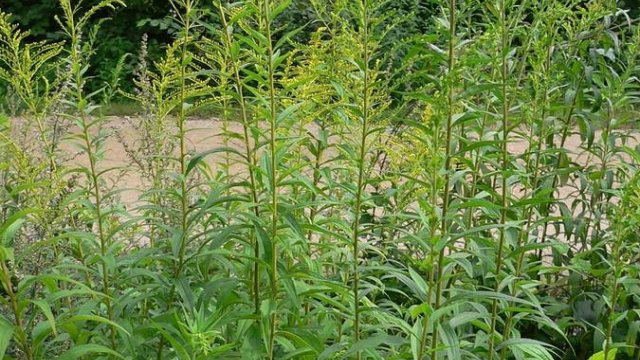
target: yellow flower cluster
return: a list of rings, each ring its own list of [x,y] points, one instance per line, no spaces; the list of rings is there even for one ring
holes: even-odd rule
[[[422,114],[422,120],[423,124],[427,125],[427,126],[431,124],[433,117],[433,109],[431,105],[432,104],[426,104],[425,108]]]
[[[425,174],[431,173],[430,167],[433,150],[425,138],[426,134],[417,134],[411,132],[402,133],[390,137],[386,142],[385,150],[390,169],[395,172],[401,172],[415,178],[423,178]],[[422,114],[422,121],[425,125],[429,125],[433,118],[431,106],[427,106]]]

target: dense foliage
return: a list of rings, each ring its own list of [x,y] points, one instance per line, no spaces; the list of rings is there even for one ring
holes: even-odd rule
[[[89,2],[57,0],[56,36],[39,41],[23,30],[8,13],[0,12],[0,75],[21,117],[0,116],[0,358],[13,359],[432,359],[640,359],[640,173],[640,151],[633,145],[640,97],[640,26],[613,0],[474,1],[454,0],[436,2],[365,0],[311,0],[307,3],[273,0],[220,1],[170,0],[171,17],[154,23],[168,40],[161,56],[150,55],[150,37],[143,37],[134,57],[118,59],[106,73],[99,65],[102,47],[111,40],[93,26],[121,31],[128,18],[156,11],[151,2],[138,12],[128,13],[141,1],[107,0]],[[212,104],[221,110],[216,145],[203,152],[193,151],[189,115]],[[119,94],[138,104],[143,113],[129,120],[136,134],[120,134],[102,111]],[[109,167],[107,141],[120,140],[128,158],[127,167]],[[292,12],[305,14],[299,24],[290,22]],[[89,82],[93,75],[103,79],[97,90]],[[124,200],[124,192],[135,192],[135,201]],[[131,82],[132,91],[122,91],[121,82]],[[401,16],[407,7],[416,18]],[[426,25],[414,19],[433,17]]]
[[[127,6],[102,15],[92,21],[89,25],[96,25],[107,15],[111,20],[100,23],[99,35],[100,41],[96,43],[94,48],[95,54],[91,60],[90,74],[96,77],[88,79],[88,85],[91,90],[97,90],[108,82],[112,69],[116,68],[121,57],[129,55],[124,61],[124,77],[120,86],[130,92],[133,88],[133,84],[130,80],[135,68],[135,57],[144,35],[148,40],[149,59],[156,61],[161,57],[163,49],[171,40],[171,34],[175,32],[177,25],[171,12],[172,6],[165,0],[128,0]],[[64,35],[51,14],[62,15],[58,0],[28,0],[24,1],[0,0],[0,9],[13,15],[12,21],[30,30],[33,40],[64,40]],[[391,2],[385,6],[387,11],[393,11],[404,20],[404,26],[394,29],[395,35],[387,37],[389,41],[395,41],[422,33],[429,25],[437,2],[432,0],[403,0]],[[284,33],[298,29],[295,39],[299,42],[306,43],[320,24],[312,0],[294,0],[287,10],[287,16],[275,20],[274,28],[284,28]],[[207,0],[198,5],[202,17],[212,24],[220,25],[220,20],[213,4]],[[99,4],[99,0],[83,0],[84,7]],[[119,102],[125,100],[118,97]],[[234,1],[224,1],[229,4]]]

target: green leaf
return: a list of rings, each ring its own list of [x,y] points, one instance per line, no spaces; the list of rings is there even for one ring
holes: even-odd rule
[[[13,248],[9,248],[2,246],[0,246],[0,261],[4,262],[8,261],[13,262],[14,258],[14,252]]]
[[[605,360],[605,351],[601,351],[597,353],[592,355],[588,360]],[[607,360],[615,360],[618,348],[614,348],[614,349],[609,350]]]
[[[116,357],[122,359],[126,359],[117,352],[107,347],[101,345],[93,344],[84,344],[75,346],[70,349],[63,355],[58,358],[58,360],[73,360],[80,359],[90,354],[108,354]]]
[[[56,324],[55,319],[50,306],[46,301],[42,300],[30,300],[30,302],[37,306],[41,309],[47,320],[55,336],[56,334],[57,336]]]
[[[460,343],[456,334],[452,327],[446,323],[441,323],[438,327],[440,333],[442,337],[443,343],[445,344],[447,353],[449,359],[461,359]]]
[[[182,345],[180,341],[170,334],[171,333],[163,328],[169,326],[166,324],[160,324],[154,323],[153,325],[170,344],[177,355],[177,358],[183,360],[190,360],[191,358],[188,350]]]
[[[24,222],[26,221],[26,216],[35,213],[39,211],[32,209],[28,209],[17,212],[8,218],[0,227],[0,245],[8,246],[10,241],[11,241]]]
[[[4,356],[12,337],[14,328],[12,324],[11,324],[2,317],[0,317],[0,359],[4,359]]]
[[[352,355],[365,350],[375,350],[379,345],[384,344],[390,346],[404,344],[404,339],[400,337],[396,336],[384,335],[377,335],[358,341],[343,355],[347,356]]]
[[[114,322],[106,318],[94,315],[85,315],[76,315],[71,317],[64,322],[69,323],[80,321],[90,321],[107,324],[116,328],[128,335],[131,335],[128,331],[121,326]]]
[[[300,103],[296,103],[292,105],[291,105],[277,114],[276,124],[279,124],[291,117],[291,115],[295,112],[302,106],[306,103],[302,102]]]
[[[419,289],[421,298],[426,299],[426,295],[428,291],[428,286],[421,275],[417,273],[414,269],[410,267],[409,269],[409,273],[411,277],[411,278],[417,287],[418,291]]]
[[[3,114],[0,114],[0,131],[9,128],[10,124],[9,122],[9,118]]]
[[[515,338],[504,341],[496,348],[497,352],[504,348],[508,349],[510,348],[517,349],[525,353],[534,359],[539,360],[554,360],[553,356],[546,347],[549,346],[543,342],[532,339],[522,338]]]
[[[275,3],[277,4],[270,14],[270,17],[272,21],[276,19],[275,18],[289,7],[291,3],[291,0],[285,0],[287,1],[283,1],[280,3]]]
[[[235,154],[242,158],[245,156],[235,149],[230,147],[219,147],[214,149],[208,150],[197,154],[192,157],[189,162],[186,169],[187,176],[199,163],[203,161],[205,157],[212,154],[221,153],[226,153]]]

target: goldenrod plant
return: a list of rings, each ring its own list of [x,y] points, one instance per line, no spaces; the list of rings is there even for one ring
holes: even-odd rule
[[[59,41],[34,41],[11,14],[0,13],[0,85],[13,95],[0,108],[16,112],[0,116],[0,359],[361,359],[640,360],[640,332],[637,241],[638,226],[638,49],[640,26],[619,3],[610,0],[470,1],[311,0],[303,5],[293,0],[169,0],[166,38],[161,54],[150,53],[150,38],[142,37],[138,55],[124,55],[106,75],[93,66],[104,22],[127,11],[127,0],[59,0]],[[106,116],[123,96],[139,112],[122,118]],[[424,24],[401,10],[429,15]],[[127,94],[120,86],[130,83],[137,88]]]

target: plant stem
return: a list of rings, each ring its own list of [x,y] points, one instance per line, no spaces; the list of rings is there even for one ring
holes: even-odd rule
[[[447,112],[445,143],[444,188],[440,234],[444,238],[448,236],[449,220],[448,215],[451,191],[450,186],[451,168],[452,138],[455,89],[455,64],[456,12],[456,0],[449,0],[449,26],[448,33],[449,37],[448,42],[448,69]],[[444,272],[444,263],[447,246],[443,246],[438,252],[436,283],[435,302],[433,310],[436,311],[441,307],[445,282],[443,278]],[[432,331],[431,352],[431,360],[437,359],[437,349],[439,341],[438,330],[437,324],[434,324]],[[423,325],[423,337],[418,358],[422,359],[426,343],[426,337],[428,321],[425,321]]]
[[[31,342],[28,338],[27,332],[22,319],[22,313],[18,301],[18,296],[14,291],[9,269],[5,262],[6,261],[0,261],[0,289],[5,286],[7,295],[8,295],[11,309],[13,313],[16,327],[16,340],[21,349],[25,354],[25,358],[28,360],[34,359],[33,352],[31,346]]]
[[[105,260],[110,244],[107,240],[103,222],[104,216],[102,212],[102,194],[100,188],[100,182],[97,170],[97,162],[92,147],[91,135],[89,133],[89,127],[88,120],[82,109],[81,116],[83,128],[83,136],[90,165],[90,181],[94,191],[93,193],[95,204],[95,213],[97,221],[98,233],[100,244],[100,254],[103,259],[101,263],[102,279],[103,291],[105,295],[105,304],[107,308],[108,318],[110,321],[114,321],[114,314],[111,302],[111,296],[109,270]],[[110,327],[110,338],[112,349],[116,348],[115,340],[116,330],[112,324]],[[82,100],[80,96],[78,101]]]
[[[368,0],[362,0],[360,4],[362,13],[362,27],[363,57],[362,61],[363,83],[363,87],[361,109],[361,129],[357,160],[358,164],[358,173],[354,212],[354,220],[352,226],[352,253],[353,261],[352,265],[353,277],[353,284],[352,289],[354,301],[354,334],[353,339],[354,343],[358,343],[361,338],[361,320],[359,290],[359,282],[360,278],[359,269],[359,238],[361,234],[361,225],[362,197],[364,192],[365,182],[365,168],[369,130],[370,85],[369,80],[370,75],[369,62],[369,5]],[[362,355],[359,350],[355,355],[356,360],[360,360]]]
[[[82,138],[86,149],[86,153],[89,163],[89,175],[90,187],[93,188],[93,194],[95,205],[95,214],[97,222],[98,238],[100,243],[100,247],[102,280],[102,289],[105,296],[104,302],[107,309],[108,320],[114,322],[114,312],[111,300],[111,288],[109,272],[110,272],[105,259],[111,244],[104,228],[104,215],[102,211],[103,201],[103,197],[100,185],[100,176],[97,169],[97,160],[94,150],[94,143],[89,132],[91,125],[86,109],[87,99],[84,98],[83,93],[84,78],[81,70],[83,62],[80,52],[80,40],[77,26],[74,21],[73,14],[69,14],[67,19],[69,23],[69,30],[71,38],[71,54],[72,68],[74,72],[76,99],[77,104],[82,127]],[[116,326],[110,325],[109,337],[112,349],[116,351]]]
[[[272,19],[271,14],[271,8],[272,4],[271,0],[264,1],[265,26],[267,46],[268,61],[269,105],[269,150],[271,171],[270,175],[271,191],[271,267],[270,271],[271,297],[269,344],[268,353],[269,359],[274,359],[274,350],[277,326],[278,277],[278,223],[279,219],[278,204],[278,183],[277,140],[277,105],[274,62],[275,63],[271,24]]]
[[[610,307],[608,310],[607,325],[605,337],[604,356],[604,360],[610,360],[609,352],[613,349],[613,332],[614,324],[613,317],[615,313],[615,308],[618,301],[619,291],[619,279],[621,271],[619,267],[620,258],[620,239],[616,239],[612,253],[613,257],[614,267],[613,271],[614,275],[612,292],[610,300]]]
[[[561,137],[559,146],[561,149],[564,148],[567,138],[568,140],[570,130],[571,120],[573,117],[577,103],[578,93],[579,90],[584,77],[584,72],[577,82],[576,89],[576,93],[573,98],[568,112],[564,122],[563,129]],[[549,221],[545,220],[542,230],[542,235],[540,241],[543,242],[546,240],[547,234]],[[559,176],[556,171],[553,176],[551,188],[555,189],[559,180]],[[555,164],[555,169],[559,168],[561,164],[561,159],[559,155]],[[551,204],[548,203],[543,205],[545,207],[545,211],[542,213],[547,213]],[[543,255],[540,252],[539,256]]]
[[[506,225],[508,198],[507,180],[508,160],[508,151],[507,147],[509,138],[508,120],[509,106],[507,95],[508,65],[507,62],[507,38],[506,9],[506,0],[500,0],[500,7],[501,43],[501,88],[503,98],[502,105],[502,146],[501,150],[502,160],[502,174],[500,230],[498,246],[496,257],[495,278],[494,292],[498,294],[500,283],[500,273],[502,268],[504,244],[506,237]],[[492,360],[494,356],[495,336],[498,314],[498,300],[495,296],[492,302],[491,322],[489,337],[488,360]]]
[[[251,124],[248,113],[246,100],[244,93],[244,86],[240,72],[241,66],[238,59],[234,58],[232,62],[233,75],[241,113],[244,151],[247,164],[247,169],[249,176],[251,201],[253,202],[252,208],[255,216],[259,219],[260,213],[258,205],[259,200],[256,179],[255,170],[257,162],[255,156],[255,150],[250,141],[250,130]],[[252,278],[252,296],[254,303],[254,312],[258,314],[260,306],[260,298],[259,287],[260,271],[259,264],[260,250],[255,231],[251,232],[251,243],[253,247],[254,264]],[[218,2],[218,6],[224,30],[224,41],[225,51],[231,54],[232,48],[233,38],[228,30],[229,26],[224,8],[222,2]]]
[[[188,221],[189,205],[187,179],[187,144],[185,124],[186,120],[185,106],[186,96],[186,86],[187,66],[186,62],[190,35],[192,10],[193,11],[192,0],[185,0],[182,4],[184,7],[184,13],[182,47],[180,55],[180,71],[179,86],[180,97],[178,117],[177,121],[179,146],[180,176],[180,239],[177,263],[174,264],[173,275],[173,279],[177,280],[180,275],[185,264],[185,256],[188,239],[188,232],[189,228]],[[163,350],[165,342],[164,335],[160,341],[157,352],[157,360],[162,359]],[[175,280],[171,287],[168,304],[171,308],[175,298]],[[172,7],[178,12],[175,4],[171,2]]]
[[[174,278],[178,277],[184,265],[184,261],[187,241],[188,215],[189,207],[188,200],[187,175],[187,143],[185,126],[186,118],[185,110],[186,92],[186,75],[187,68],[186,61],[188,49],[191,11],[191,0],[185,0],[185,6],[184,35],[181,54],[180,55],[181,66],[180,73],[180,99],[178,121],[178,134],[180,150],[180,167],[181,177],[180,181],[181,193],[181,228],[182,232],[181,237],[179,253],[178,265],[174,274]]]

